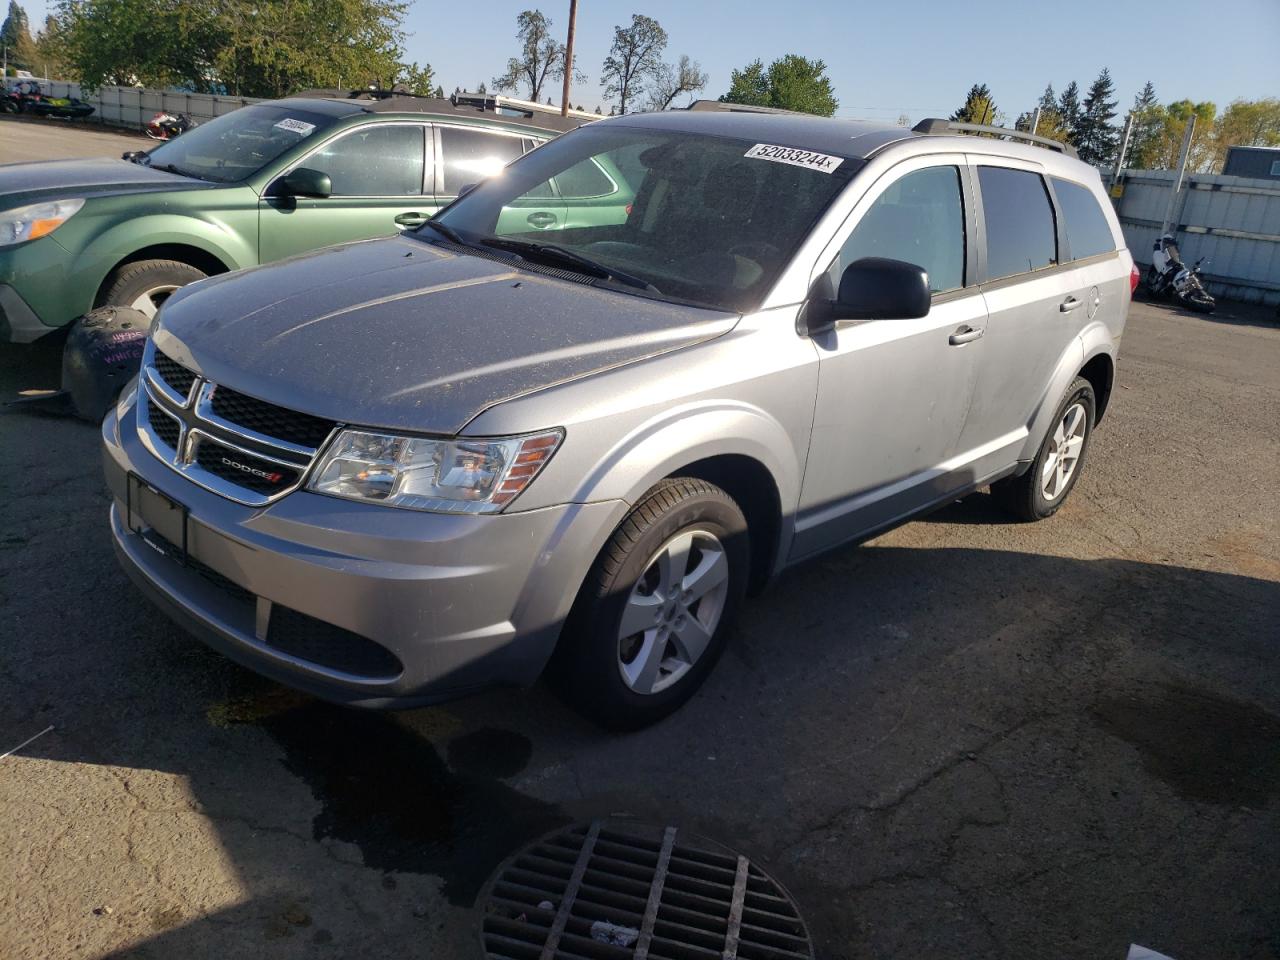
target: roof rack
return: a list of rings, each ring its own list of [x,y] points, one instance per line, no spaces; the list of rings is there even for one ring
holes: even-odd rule
[[[543,114],[561,116],[561,107],[487,93],[459,91],[450,95],[449,100],[456,106],[472,106],[497,112],[504,110],[513,111],[531,118],[536,114]],[[583,110],[569,109],[566,116],[580,120],[592,121],[602,119],[601,115]]]
[[[1030,133],[1009,128],[953,121],[940,118],[928,118],[921,121],[912,128],[914,132],[922,134],[970,133],[977,134],[987,134],[1003,138],[1020,140],[1060,152],[1077,159],[1079,154],[1074,146]]]

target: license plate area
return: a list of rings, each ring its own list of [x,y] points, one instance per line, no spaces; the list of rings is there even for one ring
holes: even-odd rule
[[[130,531],[140,536],[148,545],[162,554],[181,563],[186,563],[188,547],[187,529],[188,523],[188,508],[144,481],[134,473],[127,476],[127,526]]]

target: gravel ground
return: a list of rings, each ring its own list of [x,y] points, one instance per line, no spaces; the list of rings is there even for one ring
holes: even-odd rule
[[[795,894],[824,958],[1122,958],[1133,941],[1181,959],[1280,957],[1280,430],[1280,330],[1263,315],[1229,308],[1211,320],[1135,304],[1114,397],[1076,492],[1055,519],[1031,526],[1008,523],[982,492],[870,542],[801,566],[750,605],[737,636],[703,692],[670,720],[633,736],[609,736],[578,720],[542,689],[495,692],[437,708],[388,715],[337,710],[275,686],[209,652],[157,615],[131,587],[112,559],[94,428],[55,417],[0,412],[0,754],[51,725],[53,729],[0,763],[0,958],[106,958],[478,957],[476,896],[486,875],[521,842],[567,821],[623,812],[693,831],[750,854]],[[0,395],[57,382],[57,344],[0,348]]]

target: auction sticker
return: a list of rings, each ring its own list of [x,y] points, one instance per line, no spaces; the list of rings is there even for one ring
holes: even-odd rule
[[[756,144],[743,155],[747,158],[759,158],[806,168],[829,174],[835,171],[841,164],[844,158],[795,148],[766,144]]]
[[[291,118],[286,118],[273,125],[277,128],[298,134],[303,137],[307,136],[315,130],[315,125]]]

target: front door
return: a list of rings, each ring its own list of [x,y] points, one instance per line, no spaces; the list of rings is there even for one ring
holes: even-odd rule
[[[438,209],[432,197],[423,191],[431,146],[426,125],[419,123],[372,123],[338,135],[301,160],[296,166],[316,169],[330,176],[333,194],[326,198],[291,197],[280,194],[275,185],[268,188],[260,204],[259,256],[264,263],[316,248],[348,241],[393,235],[398,231],[420,224]]]
[[[949,159],[922,157],[900,164],[875,183],[849,216],[852,226],[829,269],[830,290],[837,290],[844,267],[856,260],[877,255],[925,267],[934,295],[930,313],[922,319],[849,321],[814,339],[820,356],[817,405],[792,550],[793,560],[886,526],[966,484],[965,463],[957,460],[958,445],[971,397],[986,324],[984,299],[973,281],[973,260],[967,240],[973,233],[966,168]]]

